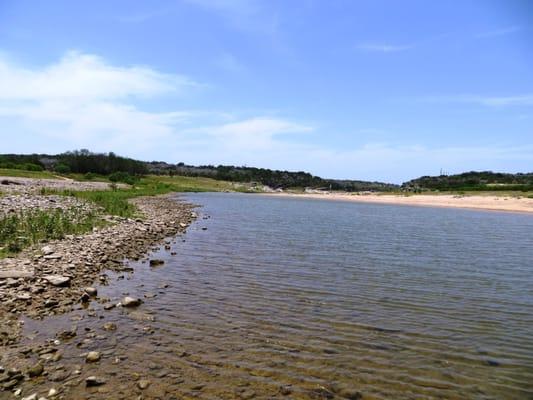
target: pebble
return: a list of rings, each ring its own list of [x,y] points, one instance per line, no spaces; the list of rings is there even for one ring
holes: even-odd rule
[[[95,351],[90,351],[86,356],[86,362],[90,363],[99,361],[101,359],[101,355],[99,352]]]
[[[92,387],[104,385],[107,381],[103,378],[95,376],[90,376],[85,379],[86,385],[88,387]]]
[[[145,379],[141,379],[140,381],[139,379],[137,386],[142,390],[146,389],[150,384],[150,381],[149,381]]]
[[[110,323],[106,323],[103,325],[103,329],[107,331],[113,331],[117,329],[117,325],[114,323],[108,322]]]

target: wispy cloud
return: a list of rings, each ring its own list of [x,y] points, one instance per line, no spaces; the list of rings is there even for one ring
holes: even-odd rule
[[[523,27],[519,26],[508,26],[510,27],[505,27],[501,28],[478,33],[474,37],[480,39],[494,37],[503,36],[515,33],[523,29]]]
[[[259,33],[269,35],[274,35],[278,32],[279,24],[277,14],[270,11],[267,6],[270,2],[263,2],[256,0],[185,0],[185,2],[203,9],[207,11],[218,15],[231,26],[237,29],[249,32]]]
[[[388,53],[400,52],[412,49],[415,45],[397,45],[381,43],[363,43],[358,45],[357,44],[357,49],[365,51],[373,52]]]
[[[524,94],[503,96],[487,96],[463,94],[457,95],[437,96],[425,97],[421,100],[425,102],[446,103],[466,103],[475,104],[483,106],[496,107],[521,106],[533,106],[533,94],[529,93]]]
[[[142,12],[131,14],[124,15],[117,17],[117,21],[124,23],[141,23],[163,15],[169,12],[169,9],[160,9],[157,10]]]
[[[226,71],[233,73],[242,73],[247,69],[242,62],[239,61],[233,54],[225,52],[221,55],[215,60],[215,65]]]

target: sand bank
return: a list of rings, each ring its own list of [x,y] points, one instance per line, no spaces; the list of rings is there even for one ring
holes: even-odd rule
[[[279,193],[267,194],[271,196],[282,196],[308,198],[357,202],[368,203],[419,206],[460,208],[498,211],[515,212],[533,213],[533,198],[487,195],[469,195],[429,194],[407,195],[385,194],[364,194],[334,193],[305,193],[301,194],[285,193]]]

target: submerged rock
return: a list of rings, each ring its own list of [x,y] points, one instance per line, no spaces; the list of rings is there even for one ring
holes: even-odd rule
[[[122,305],[125,307],[135,307],[140,305],[141,304],[141,300],[140,299],[127,296],[122,300]]]
[[[149,263],[150,263],[150,266],[159,266],[164,264],[164,260],[158,259],[151,259]]]
[[[86,362],[90,363],[99,361],[101,359],[101,355],[99,352],[95,351],[90,351],[92,352],[87,353],[86,358]]]
[[[37,377],[41,375],[43,373],[44,369],[43,365],[39,363],[33,366],[34,367],[29,368],[27,372],[30,377]]]

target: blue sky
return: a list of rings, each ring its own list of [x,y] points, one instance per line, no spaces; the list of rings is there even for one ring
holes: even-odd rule
[[[93,2],[1,0],[0,7],[0,152],[59,152],[79,148],[117,153],[142,159],[197,164],[232,164],[307,171],[326,177],[380,180],[398,182],[443,170],[453,173],[469,170],[533,171],[533,3],[526,0],[429,2],[425,1],[264,0],[98,1]]]

